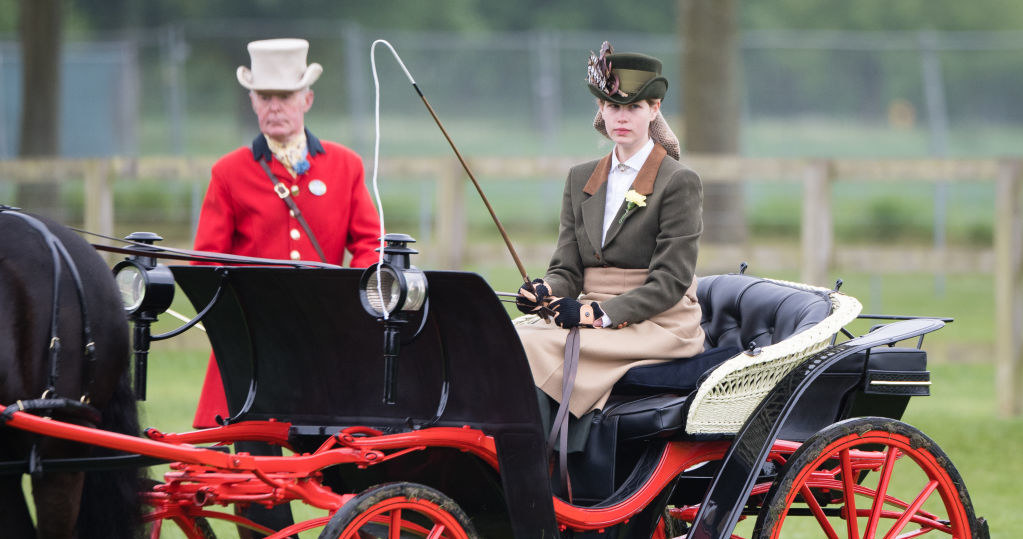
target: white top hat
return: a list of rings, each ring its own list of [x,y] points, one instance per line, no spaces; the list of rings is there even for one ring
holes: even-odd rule
[[[305,39],[270,39],[250,42],[247,47],[250,55],[251,67],[239,66],[237,70],[238,81],[243,87],[252,90],[295,91],[312,85],[322,73],[322,66],[317,63],[306,65],[306,60],[309,44]]]

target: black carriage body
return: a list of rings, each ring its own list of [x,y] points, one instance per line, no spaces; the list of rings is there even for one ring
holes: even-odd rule
[[[403,432],[426,425],[478,428],[495,437],[501,468],[500,475],[472,456],[454,449],[430,448],[366,470],[326,470],[325,477],[350,492],[386,481],[415,481],[431,485],[452,496],[472,514],[498,515],[494,530],[480,529],[487,536],[503,536],[511,525],[515,537],[558,536],[536,395],[521,343],[493,291],[478,274],[427,271],[431,297],[422,331],[412,340],[421,318],[405,323],[398,361],[397,404],[384,404],[383,325],[364,311],[357,297],[361,270],[191,266],[174,268],[175,277],[198,310],[204,307],[222,285],[222,297],[204,320],[223,377],[230,413],[238,419],[291,421],[293,443],[301,450],[312,451],[325,437],[350,426],[370,426],[386,432]],[[885,380],[927,380],[926,355],[922,350],[884,347],[859,350],[819,373],[800,395],[801,409],[780,423],[775,437],[799,441],[842,418],[868,414],[900,418],[910,395],[926,393],[926,386],[885,385]],[[811,326],[829,314],[828,294],[803,290],[750,276],[725,275],[701,278],[700,298],[709,347],[733,349],[774,344]],[[585,493],[588,483],[598,480],[590,503],[603,504],[627,495],[647,477],[646,460],[654,459],[667,440],[692,438],[683,429],[690,388],[644,398],[656,405],[648,411],[634,391],[645,383],[641,380],[625,393],[632,420],[663,422],[667,412],[678,419],[659,434],[644,435],[620,448],[622,418],[596,428],[583,460],[569,459],[578,492]],[[714,464],[684,475],[678,489],[669,484],[651,507],[652,522],[637,527],[640,515],[615,533],[643,537],[669,498],[674,504],[699,502],[718,473]],[[694,387],[702,372],[730,356],[726,354],[688,375]],[[611,445],[599,443],[602,432]]]
[[[419,335],[401,345],[398,359],[396,405],[383,403],[383,325],[364,311],[357,296],[361,270],[191,266],[173,268],[175,278],[197,309],[205,307],[223,281],[223,295],[204,320],[223,379],[230,413],[240,419],[291,421],[294,445],[310,452],[326,437],[350,426],[368,426],[387,432],[404,432],[424,425],[478,428],[495,438],[501,470],[500,476],[461,451],[440,449],[422,452],[363,471],[338,470],[346,488],[362,488],[367,483],[398,479],[433,483],[466,506],[493,504],[494,497],[477,492],[475,499],[450,493],[459,481],[474,489],[473,472],[478,482],[501,483],[497,500],[503,495],[515,537],[557,536],[536,396],[523,349],[502,305],[486,282],[475,273],[427,271],[430,296],[427,319]],[[401,331],[406,340],[416,331],[418,320],[411,320]],[[450,381],[448,394],[444,397],[444,380]]]

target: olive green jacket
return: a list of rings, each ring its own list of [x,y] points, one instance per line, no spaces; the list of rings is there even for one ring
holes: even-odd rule
[[[558,243],[545,276],[554,296],[575,298],[583,289],[583,269],[587,267],[648,268],[649,274],[643,285],[600,304],[614,325],[640,322],[668,309],[680,301],[693,280],[698,250],[698,240],[702,232],[702,184],[697,174],[674,159],[666,157],[664,148],[657,144],[638,173],[631,188],[646,197],[646,206],[637,206],[626,212],[627,203],[623,202],[607,233],[605,245],[600,246],[608,175],[611,163],[610,154],[601,159],[576,166],[570,170],[564,192]]]

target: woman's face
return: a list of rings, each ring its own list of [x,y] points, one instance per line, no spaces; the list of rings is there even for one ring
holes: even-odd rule
[[[660,107],[660,101],[654,101],[652,105],[643,99],[633,103],[622,105],[607,101],[601,101],[601,110],[607,132],[612,141],[627,151],[636,149],[645,144],[649,137],[649,125],[656,117]]]

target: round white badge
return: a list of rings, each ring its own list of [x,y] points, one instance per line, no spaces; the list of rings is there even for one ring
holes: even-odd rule
[[[308,187],[310,192],[314,195],[320,196],[325,194],[327,190],[326,184],[322,180],[318,179],[315,179],[310,182]]]

